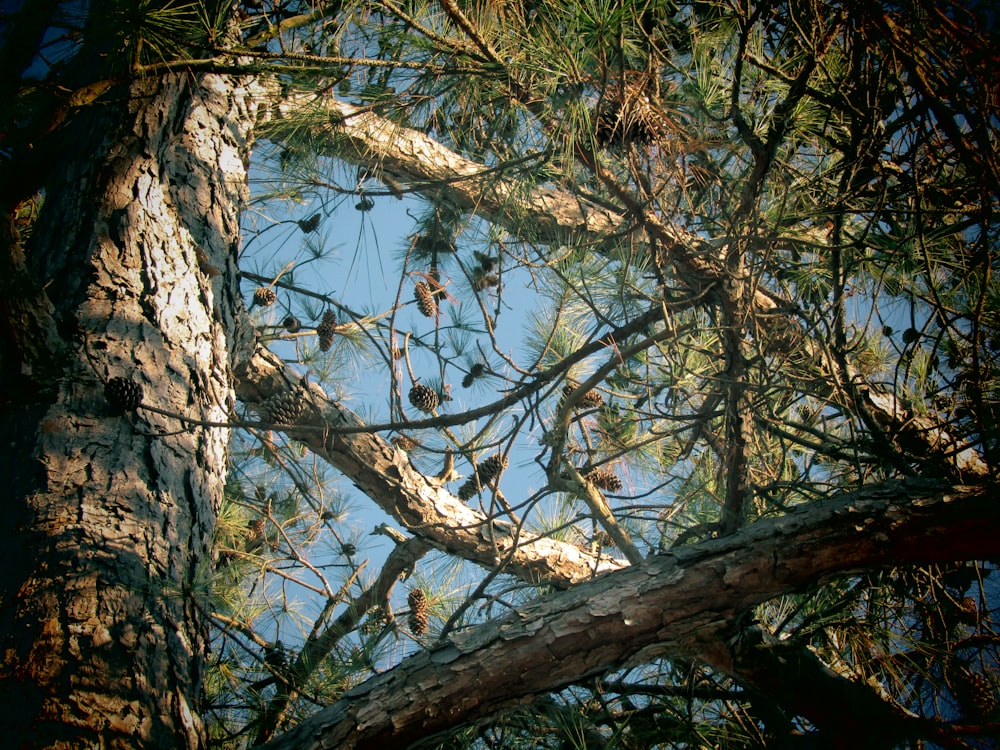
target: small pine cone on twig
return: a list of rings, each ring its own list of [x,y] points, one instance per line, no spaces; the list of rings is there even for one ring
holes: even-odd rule
[[[433,389],[428,386],[419,383],[415,383],[409,391],[408,397],[411,404],[420,411],[427,413],[432,413],[440,403],[440,397]]]
[[[258,517],[247,522],[247,536],[250,541],[263,539],[266,523],[266,519],[262,517]]]
[[[500,454],[494,454],[480,462],[477,471],[481,483],[486,484],[498,478],[507,466],[508,462],[507,457]]]
[[[476,475],[473,475],[462,484],[456,493],[459,499],[466,502],[476,495],[482,488]]]
[[[490,273],[496,265],[497,259],[489,255],[476,250],[473,251],[475,259],[479,265],[480,269],[485,273]]]
[[[248,521],[245,544],[245,550],[248,552],[255,552],[261,548],[265,540],[265,535],[266,519],[259,517]]]
[[[408,595],[408,602],[410,609],[408,620],[409,629],[414,635],[419,637],[427,631],[429,621],[428,604],[426,597],[422,589],[418,588],[413,588]]]
[[[105,397],[114,412],[120,414],[137,409],[141,404],[143,396],[143,391],[141,386],[131,379],[122,377],[112,377],[105,383],[104,392]]]
[[[964,597],[958,604],[960,622],[961,621],[968,624],[972,624],[977,622],[979,618],[979,611],[977,601],[972,597]]]
[[[584,477],[584,479],[599,488],[608,492],[616,493],[622,489],[622,481],[613,471],[601,468],[590,471]]]
[[[483,376],[486,366],[484,363],[478,362],[471,366],[468,373],[464,377],[462,381],[462,385],[465,389],[471,387],[475,380]]]
[[[573,408],[577,410],[582,410],[600,407],[604,404],[604,400],[600,393],[591,390],[584,393],[576,402]],[[560,402],[560,409],[565,399],[575,390],[576,386],[568,383],[563,389],[563,398]]]
[[[418,309],[424,317],[431,318],[436,317],[439,311],[438,305],[433,291],[427,282],[421,281],[415,285],[414,294],[417,304]]]
[[[494,274],[490,274],[480,270],[478,270],[473,273],[472,284],[473,290],[477,292],[482,291],[489,287],[498,287],[500,283],[499,277]]]
[[[299,227],[303,233],[311,233],[317,230],[320,222],[321,215],[317,213],[306,219],[300,220],[297,222]]]
[[[253,298],[255,304],[261,307],[267,307],[275,303],[277,299],[277,294],[273,288],[269,287],[259,287],[254,291]]]
[[[379,633],[391,624],[392,620],[391,616],[384,607],[379,606],[372,609],[369,613],[365,621],[361,624],[360,629],[362,633],[369,636]]]
[[[336,316],[333,312],[328,310],[324,313],[321,321],[316,330],[319,340],[319,347],[321,351],[326,352],[332,347],[337,327],[337,321]]]
[[[495,454],[480,462],[473,475],[462,484],[456,494],[463,501],[468,501],[489,484],[497,480],[508,464],[508,458],[500,454]]]

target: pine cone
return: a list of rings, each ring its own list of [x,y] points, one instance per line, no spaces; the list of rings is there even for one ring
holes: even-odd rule
[[[478,270],[473,274],[472,285],[474,291],[481,291],[489,287],[499,287],[500,281],[498,276]]]
[[[298,385],[289,390],[275,394],[257,406],[263,422],[288,425],[294,424],[304,411],[307,403],[305,390]]]
[[[984,675],[970,672],[964,672],[962,682],[962,692],[966,698],[965,702],[972,714],[981,717],[985,717],[991,714],[996,708],[998,704],[995,687]]]
[[[429,621],[428,608],[426,597],[422,589],[414,588],[408,593],[408,602],[410,609],[408,620],[409,629],[414,635],[419,637],[427,631]]]
[[[417,441],[405,435],[398,435],[391,438],[390,442],[396,447],[405,451],[410,451],[418,445]]]
[[[408,397],[411,404],[420,411],[427,413],[432,413],[440,403],[440,399],[437,393],[429,387],[423,384],[417,383],[410,389]]]
[[[495,454],[480,462],[474,474],[462,484],[456,494],[462,501],[468,501],[478,493],[487,485],[496,480],[508,465],[508,459],[500,454]]]
[[[259,517],[247,522],[247,528],[246,539],[244,547],[246,552],[253,553],[262,548],[265,540],[265,533],[266,519]]]
[[[273,288],[269,287],[258,287],[254,292],[254,300],[255,304],[262,307],[266,307],[274,304],[277,299],[277,294]]]
[[[585,410],[599,407],[604,404],[604,399],[598,392],[591,390],[585,393],[578,399],[573,408],[576,410]],[[567,384],[563,389],[563,397],[560,403],[560,409],[566,397],[575,390],[576,386],[572,384]]]
[[[360,627],[361,632],[366,635],[373,635],[379,633],[392,622],[391,617],[383,607],[374,607],[369,613],[367,618]]]
[[[303,233],[310,233],[316,231],[319,225],[321,216],[318,212],[307,219],[297,221],[299,227]]]
[[[496,264],[496,259],[482,252],[474,250],[473,253],[475,258],[481,269],[484,273],[488,273],[492,271]]]
[[[468,373],[464,377],[462,381],[462,386],[465,388],[469,388],[475,381],[477,379],[482,376],[485,371],[485,365],[482,363],[474,363],[471,367]]]
[[[456,493],[460,500],[467,502],[469,500],[473,497],[482,489],[475,474],[462,484]]]
[[[328,310],[324,313],[321,321],[316,330],[319,340],[319,349],[324,352],[328,351],[332,346],[337,327],[337,319],[333,312]]]
[[[608,86],[595,115],[595,133],[598,144],[602,146],[620,145],[630,142],[646,144],[666,139],[673,131],[675,127],[652,102],[641,81],[626,81],[624,85],[616,84]]]
[[[595,469],[584,476],[584,479],[599,488],[608,492],[619,492],[622,488],[622,481],[614,472],[606,469]]]
[[[494,454],[480,462],[477,471],[481,483],[486,484],[498,478],[508,464],[508,459],[504,456],[500,454]]]
[[[417,304],[418,309],[424,317],[432,318],[437,316],[439,309],[433,293],[428,283],[422,281],[415,284],[414,294]]]
[[[104,389],[104,395],[114,412],[120,414],[137,409],[141,404],[143,393],[142,387],[130,379],[122,377],[112,377],[106,383]]]

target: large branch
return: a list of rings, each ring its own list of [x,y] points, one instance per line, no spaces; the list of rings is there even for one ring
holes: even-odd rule
[[[1000,514],[995,513],[994,487],[954,487],[936,490],[925,483],[891,482],[795,509],[781,518],[759,522],[730,536],[703,542],[598,578],[526,605],[510,616],[451,637],[444,645],[412,656],[390,671],[372,678],[270,744],[268,750],[338,748],[342,750],[398,746],[466,722],[485,719],[524,700],[525,696],[551,691],[628,664],[665,656],[701,658],[740,677],[733,663],[721,658],[720,639],[739,612],[778,595],[794,591],[827,578],[888,565],[927,563],[988,557],[1000,553]]]
[[[236,368],[237,396],[247,404],[260,404],[274,397],[296,393],[298,387],[307,406],[293,424],[281,428],[351,479],[357,487],[400,523],[439,548],[491,569],[501,568],[524,581],[549,584],[561,588],[591,578],[597,573],[623,568],[627,564],[606,555],[595,555],[572,544],[530,534],[506,521],[492,519],[462,502],[433,478],[423,475],[404,451],[389,444],[375,432],[335,432],[336,428],[364,426],[360,418],[342,405],[329,399],[320,388],[306,384],[272,353],[260,346],[252,359]]]
[[[526,186],[524,179],[510,174],[516,167],[494,168],[466,158],[420,131],[404,127],[369,110],[358,108],[340,101],[331,95],[293,94],[281,100],[266,131],[270,137],[280,137],[283,122],[297,129],[304,119],[311,124],[314,137],[330,145],[328,155],[369,169],[383,177],[436,200],[445,200],[506,229],[519,238],[544,244],[570,242],[575,238],[590,243],[634,231],[637,225],[626,218],[625,211],[567,191],[545,186]],[[530,162],[521,165],[522,170],[536,167]],[[695,235],[684,235],[694,243]]]
[[[795,717],[804,717],[822,737],[822,747],[856,747],[863,736],[865,750],[897,748],[908,741],[926,739],[941,740],[944,746],[957,728],[904,711],[884,698],[874,687],[864,681],[851,679],[825,665],[814,652],[799,642],[779,640],[754,627],[740,632],[739,637],[719,642],[715,653],[731,664],[729,671],[751,690],[758,713],[772,731],[776,728],[779,735],[791,732]],[[985,734],[986,728],[966,725],[963,730],[972,734]]]

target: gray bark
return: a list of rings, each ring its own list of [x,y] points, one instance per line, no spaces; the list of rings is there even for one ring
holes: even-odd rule
[[[981,558],[996,554],[1000,517],[992,509],[994,500],[985,488],[936,488],[923,483],[892,482],[799,508],[779,519],[759,522],[732,535],[677,550],[536,601],[505,618],[452,637],[444,645],[410,657],[394,669],[368,680],[341,699],[264,747],[269,750],[337,748],[343,750],[406,745],[462,723],[484,719],[524,701],[532,695],[551,691],[622,666],[662,657],[699,658],[740,679],[740,670],[724,640],[738,614],[753,605],[834,576],[883,566]]]
[[[81,113],[65,135],[63,157],[46,185],[45,203],[21,273],[38,284],[23,297],[33,302],[39,329],[54,332],[47,353],[59,363],[58,380],[36,383],[31,404],[3,412],[1,428],[13,441],[3,454],[1,473],[10,488],[0,524],[3,578],[0,594],[0,705],[4,714],[4,742],[19,747],[196,748],[204,743],[198,700],[208,633],[196,599],[212,566],[212,533],[226,475],[227,430],[195,426],[157,413],[115,414],[104,397],[104,383],[113,376],[130,378],[144,389],[144,404],[199,420],[224,421],[233,399],[230,374],[234,351],[247,348],[241,339],[236,262],[249,133],[257,98],[237,79],[209,74],[198,78],[182,75],[136,83]],[[19,364],[30,380],[40,372],[30,356]]]

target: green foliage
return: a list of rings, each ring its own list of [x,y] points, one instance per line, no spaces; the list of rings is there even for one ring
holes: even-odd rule
[[[347,7],[335,37],[339,54],[359,61],[338,84],[339,95],[418,131],[483,166],[483,192],[505,180],[507,231],[492,228],[453,201],[445,186],[418,186],[426,198],[395,261],[399,285],[386,322],[362,323],[360,342],[373,354],[390,420],[417,379],[441,392],[462,381],[441,408],[446,416],[487,409],[453,427],[423,430],[412,454],[431,467],[453,450],[463,474],[496,447],[509,452],[517,469],[478,498],[483,511],[584,549],[614,550],[576,496],[551,485],[564,460],[584,469],[603,467],[625,481],[610,501],[614,514],[644,551],[661,552],[719,535],[720,507],[729,507],[738,483],[746,501],[736,526],[881,479],[935,471],[926,460],[931,433],[896,439],[908,426],[862,406],[868,387],[893,394],[906,409],[992,461],[997,452],[997,343],[996,164],[958,138],[945,113],[959,113],[969,138],[983,146],[992,127],[972,86],[946,94],[928,85],[932,75],[912,52],[982,44],[981,37],[961,39],[931,17],[963,18],[956,9],[900,15],[888,7],[865,11],[851,4],[743,7],[740,3],[545,1]],[[895,572],[838,582],[763,605],[755,615],[766,634],[811,648],[838,673],[875,683],[911,712],[926,712],[928,695],[959,697],[961,680],[983,671],[990,655],[958,653],[948,642],[970,588],[937,586],[935,574]],[[483,729],[458,732],[441,747],[594,747],[768,746],[784,730],[734,683],[695,665],[649,663],[628,682],[580,686]],[[467,627],[528,594],[522,581],[426,563],[414,580],[432,601],[432,626]],[[614,234],[544,238],[533,229],[532,191],[542,185],[620,212],[625,228]],[[298,157],[282,160],[283,180],[327,173],[329,127],[307,109],[297,118],[274,123],[266,134]],[[387,628],[370,658],[391,660],[408,641],[399,628]],[[409,300],[417,280],[432,285],[437,314],[420,318]],[[564,409],[564,397],[585,382],[597,407]],[[699,241],[681,252],[658,233],[660,225]],[[617,338],[610,335],[653,309],[664,315]],[[378,183],[346,180],[336,189],[363,195]],[[327,377],[343,378],[345,369],[323,370],[326,354],[308,361]],[[774,300],[773,311],[752,301],[754,284]],[[502,394],[524,393],[518,403],[490,411]],[[741,415],[753,423],[749,437],[732,432]],[[945,82],[960,74],[946,63],[934,76]],[[975,627],[990,628],[989,616],[977,608]],[[403,337],[406,357],[392,358]],[[744,459],[732,473],[734,450]]]
[[[107,56],[105,75],[150,75],[168,66],[267,74],[275,97],[316,93],[311,103],[262,123],[241,267],[246,280],[276,287],[277,303],[252,313],[261,338],[336,398],[349,399],[376,433],[418,440],[404,449],[417,468],[456,493],[459,480],[441,468],[450,455],[464,479],[484,457],[502,451],[510,468],[468,503],[497,521],[616,557],[598,518],[565,483],[565,468],[612,470],[623,486],[605,493],[610,511],[642,555],[669,552],[872,482],[903,477],[976,482],[995,476],[1000,440],[1000,288],[995,34],[962,8],[914,0],[900,3],[776,3],[567,0],[444,2],[245,3],[236,29],[220,3],[107,1],[88,13],[80,54]],[[424,559],[375,603],[366,599],[394,545],[371,538],[372,516],[355,514],[357,495],[293,440],[247,429],[234,440],[233,470],[219,523],[212,595],[204,597],[218,631],[205,698],[215,744],[240,748],[245,728],[261,740],[433,639],[496,617],[544,590],[512,577],[502,564],[487,573],[449,557]],[[842,677],[877,686],[887,701],[925,718],[947,717],[934,701],[950,701],[972,716],[971,684],[995,667],[995,598],[986,585],[991,567],[965,563],[856,576],[767,603],[753,613],[763,635],[810,649]],[[575,686],[484,727],[458,730],[441,747],[765,747],[800,735],[810,718],[762,708],[762,698],[703,665],[653,660],[639,668]],[[21,164],[39,123],[53,108],[49,86],[24,80],[2,127],[12,133],[11,162]],[[404,131],[426,150],[368,153],[350,139],[350,118],[330,114],[328,96],[378,116],[384,138]],[[404,626],[407,587],[427,592],[431,628],[415,639]],[[418,423],[405,395],[419,381],[442,397],[437,419]],[[476,168],[452,175],[420,135]],[[401,206],[409,230],[383,242],[389,205]],[[953,459],[967,449],[987,468],[969,475]],[[317,330],[328,313],[335,332],[330,346],[320,346]],[[545,221],[576,210],[584,216],[551,231]],[[295,660],[316,641],[325,647],[313,661]],[[72,80],[53,63],[50,84]],[[435,304],[413,297],[421,282]],[[881,411],[870,395],[893,399]]]

